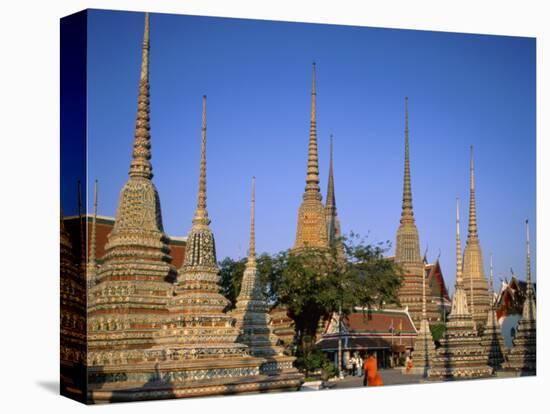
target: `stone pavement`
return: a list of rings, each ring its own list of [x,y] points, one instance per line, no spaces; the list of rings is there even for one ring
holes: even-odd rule
[[[401,374],[401,368],[396,369],[380,369],[379,373],[385,385],[415,384],[416,383],[424,382],[422,375],[412,374]],[[329,384],[330,389],[342,389],[347,388],[362,387],[363,383],[363,377],[351,376],[346,376],[344,379],[331,382]]]

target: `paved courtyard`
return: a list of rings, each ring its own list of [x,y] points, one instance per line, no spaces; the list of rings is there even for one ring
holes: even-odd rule
[[[422,375],[410,374],[402,374],[400,368],[398,369],[382,369],[378,371],[385,385],[413,384],[422,382]],[[344,379],[336,381],[330,383],[330,389],[338,389],[360,387],[363,385],[363,377],[347,376]]]

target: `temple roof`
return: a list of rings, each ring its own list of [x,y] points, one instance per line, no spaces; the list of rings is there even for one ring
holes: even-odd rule
[[[108,240],[108,236],[114,226],[115,218],[108,216],[102,216],[98,215],[96,223],[96,258],[100,264],[105,253],[105,246]],[[167,236],[169,240],[168,244],[170,248],[170,253],[172,257],[172,264],[179,268],[183,262],[187,237],[185,236]],[[64,217],[63,221],[70,238],[73,249],[73,255],[80,258],[79,235],[80,230],[79,221],[79,216],[72,216]],[[92,225],[93,215],[84,215],[83,220],[88,226]],[[88,231],[88,247],[91,243],[91,231]]]
[[[399,333],[406,334],[416,334],[416,330],[408,312],[401,310],[380,309],[376,310],[360,310],[352,313],[344,317],[343,322],[343,329],[346,333],[353,334],[361,334],[366,333],[391,335],[393,326],[393,334],[396,335]],[[333,334],[337,332],[337,315],[334,314],[331,321],[327,324],[324,334]]]

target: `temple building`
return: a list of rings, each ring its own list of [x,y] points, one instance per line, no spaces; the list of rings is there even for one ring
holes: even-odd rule
[[[424,264],[420,254],[420,246],[418,230],[416,226],[413,209],[409,152],[409,134],[408,99],[406,96],[405,101],[405,144],[403,189],[402,210],[401,217],[396,239],[395,261],[403,268],[403,282],[398,296],[402,306],[406,306],[411,314],[414,322],[418,327],[422,317],[422,280],[424,273]],[[434,301],[429,300],[427,306],[427,317],[429,321],[436,321],[440,320],[440,313]]]
[[[375,353],[381,367],[386,368],[396,366],[400,358],[402,358],[414,348],[417,335],[417,331],[409,313],[405,310],[399,309],[381,309],[356,307],[352,313],[342,317],[340,326],[339,321],[339,314],[335,311],[326,323],[322,334],[316,344],[338,367],[338,359],[339,341],[341,341],[343,366],[345,367],[347,361],[355,354],[365,357],[368,352]]]
[[[502,281],[501,287],[495,300],[497,320],[499,325],[507,347],[511,349],[518,323],[522,316],[524,303],[526,298],[527,287],[527,283],[513,274],[510,280]],[[533,283],[533,287],[536,296],[536,283]]]
[[[440,262],[438,257],[435,262],[429,264],[425,256],[424,260],[426,275],[426,291],[427,309],[437,310],[437,316],[434,314],[427,314],[428,321],[431,325],[445,322],[446,316],[450,311],[451,306],[451,302],[444,278]]]
[[[255,237],[255,180],[253,177],[250,235],[248,258],[241,285],[241,290],[237,299],[236,307],[231,315],[236,318],[236,326],[240,331],[237,340],[247,345],[251,355],[265,359],[260,368],[262,374],[297,373],[297,371],[293,366],[294,357],[284,355],[283,347],[278,346],[278,339],[269,323],[270,319],[268,312],[269,308],[263,293],[259,271],[256,266]]]
[[[481,344],[487,355],[487,361],[489,366],[495,371],[502,369],[502,365],[506,360],[506,355],[507,351],[501,331],[500,326],[498,325],[494,298],[493,289],[493,258],[491,254],[490,261],[490,284],[489,295],[490,307],[488,312],[487,319],[481,341]]]
[[[463,273],[464,277],[465,287],[468,297],[469,306],[478,330],[484,327],[487,320],[487,313],[489,310],[489,302],[487,294],[488,290],[488,284],[484,274],[483,256],[478,235],[477,218],[475,196],[474,167],[473,147],[471,147],[470,168],[470,193],[469,216],[468,236],[464,253]]]
[[[527,286],[526,297],[523,306],[522,318],[519,322],[513,341],[513,345],[507,357],[507,361],[503,364],[503,368],[508,371],[512,371],[520,375],[536,375],[536,300],[531,278],[531,260],[530,249],[529,226],[527,221],[526,223],[527,268],[526,272],[527,276]]]
[[[492,375],[493,370],[487,363],[487,356],[478,336],[473,319],[468,307],[467,296],[462,275],[462,260],[460,236],[460,225],[458,199],[457,198],[456,217],[456,277],[455,292],[453,296],[451,312],[446,323],[446,332],[441,341],[441,345],[432,361],[431,367],[428,371],[428,377],[435,380],[448,379],[456,379],[488,377]]]

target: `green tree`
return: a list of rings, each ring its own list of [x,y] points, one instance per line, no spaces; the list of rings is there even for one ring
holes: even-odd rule
[[[373,245],[369,245],[357,235],[351,234],[349,238],[340,240],[328,251],[321,249],[307,249],[286,255],[286,261],[282,269],[278,295],[279,302],[287,307],[290,317],[294,320],[298,342],[298,356],[308,354],[313,347],[320,322],[341,309],[344,315],[352,312],[355,306],[367,308],[392,303],[399,303],[397,293],[402,281],[401,271],[394,261],[386,259],[383,255],[389,248],[389,242]]]
[[[261,280],[264,294],[268,303],[272,305],[277,302],[277,295],[281,278],[280,274],[282,270],[284,261],[281,254],[271,256],[265,253],[257,257],[257,267]],[[219,263],[221,292],[231,302],[229,309],[234,308],[241,288],[242,279],[246,265],[247,258],[243,258],[236,260],[226,257]]]
[[[352,311],[355,306],[369,307],[398,302],[397,293],[401,283],[401,271],[394,261],[386,259],[383,255],[389,248],[389,242],[370,245],[354,233],[349,238],[340,240],[330,250],[309,248],[295,252],[288,250],[272,256],[263,253],[258,259],[258,269],[260,273],[265,295],[271,305],[281,304],[285,306],[295,325],[298,349],[297,356],[306,359],[313,350],[316,336],[320,322],[341,308],[345,315]],[[220,264],[222,291],[234,306],[239,292],[246,259],[234,260],[226,258]]]

